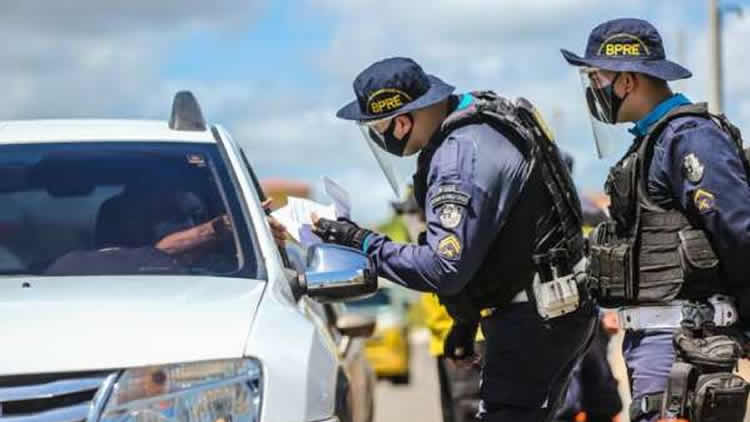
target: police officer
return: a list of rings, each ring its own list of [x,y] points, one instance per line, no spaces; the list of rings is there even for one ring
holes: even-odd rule
[[[541,421],[557,403],[565,380],[593,330],[594,318],[583,293],[578,306],[569,307],[553,316],[548,304],[562,304],[546,295],[541,303],[535,294],[556,283],[570,283],[572,270],[581,260],[580,202],[558,152],[528,101],[511,102],[488,92],[454,95],[454,87],[427,73],[410,58],[389,58],[373,64],[358,75],[353,84],[356,100],[339,110],[337,117],[356,122],[375,153],[387,152],[397,157],[419,153],[414,183],[415,196],[426,217],[426,232],[420,244],[402,245],[346,220],[318,220],[314,229],[324,240],[360,249],[376,263],[379,275],[415,290],[437,293],[456,321],[445,343],[446,357],[473,360],[474,339],[480,321],[486,340],[486,358],[482,373],[483,421]],[[561,260],[552,273],[551,255]],[[579,295],[567,284],[565,295]]]
[[[683,95],[673,93],[667,82],[691,77],[690,71],[666,59],[661,37],[650,23],[637,19],[617,19],[600,24],[591,32],[584,57],[562,49],[563,56],[572,66],[579,66],[600,157],[613,149],[614,123],[634,122],[629,131],[636,138],[624,156],[610,171],[605,188],[611,199],[610,220],[597,227],[593,234],[589,270],[602,302],[622,306],[619,319],[626,332],[622,350],[628,367],[632,391],[631,420],[638,421],[683,417],[695,421],[707,420],[742,421],[747,397],[747,385],[730,373],[739,356],[738,344],[730,337],[721,335],[738,318],[733,298],[725,296],[750,281],[750,193],[746,161],[741,152],[740,132],[723,116],[710,115],[705,104],[694,104]]]

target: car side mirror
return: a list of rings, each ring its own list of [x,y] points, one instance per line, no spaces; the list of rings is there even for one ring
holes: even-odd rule
[[[336,318],[336,327],[343,335],[354,338],[355,337],[370,337],[373,333],[375,329],[376,321],[375,317],[351,313],[346,313]]]
[[[359,299],[372,294],[377,290],[377,275],[374,266],[368,256],[358,250],[338,245],[321,243],[308,247],[305,273],[299,275],[294,290],[297,297],[305,294],[322,302],[341,301]]]

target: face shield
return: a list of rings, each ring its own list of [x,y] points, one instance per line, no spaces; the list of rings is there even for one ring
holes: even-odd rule
[[[394,120],[396,116],[385,119],[371,121],[359,122],[358,125],[362,135],[389,183],[396,197],[400,199],[407,183],[411,181],[411,175],[414,170],[414,158],[403,157],[403,152],[408,142],[408,138],[401,140],[395,140],[392,133],[395,125]]]
[[[580,75],[584,96],[589,112],[596,149],[599,158],[610,156],[618,151],[632,139],[626,124],[617,123],[617,115],[621,105],[625,98],[619,98],[614,91],[614,85],[622,73],[604,71],[594,68],[580,68]]]

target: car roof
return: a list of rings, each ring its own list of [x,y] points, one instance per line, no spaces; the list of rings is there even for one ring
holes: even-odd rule
[[[194,131],[171,129],[166,121],[149,120],[111,119],[55,119],[51,120],[30,120],[0,121],[0,144],[42,143],[59,142],[93,142],[110,141],[123,142],[132,141],[136,142],[151,141],[212,143],[216,142],[210,130]]]

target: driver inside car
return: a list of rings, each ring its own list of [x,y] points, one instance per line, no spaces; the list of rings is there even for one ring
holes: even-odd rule
[[[121,243],[126,247],[116,246],[117,242],[109,242],[113,245],[91,251],[73,251],[64,255],[53,263],[46,271],[45,275],[62,275],[69,274],[86,275],[160,273],[171,274],[184,274],[198,271],[202,268],[208,268],[212,271],[223,273],[237,267],[228,256],[229,243],[233,243],[233,229],[230,217],[226,213],[207,220],[205,204],[194,192],[177,191],[172,193],[154,192],[142,203],[139,215],[144,217],[147,223],[143,230],[134,230],[134,232],[147,233],[148,241],[145,245],[134,245],[131,239],[122,239]],[[125,222],[121,221],[112,224],[126,223],[132,228],[133,220]]]

